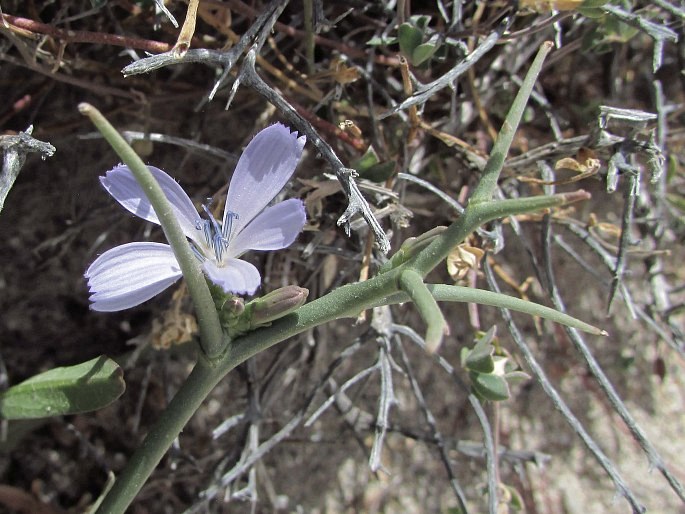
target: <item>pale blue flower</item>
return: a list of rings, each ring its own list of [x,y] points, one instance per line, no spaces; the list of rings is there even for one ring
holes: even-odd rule
[[[252,264],[238,258],[250,250],[276,250],[288,247],[302,230],[306,219],[304,205],[299,199],[290,199],[267,207],[291,177],[300,159],[305,142],[305,136],[299,137],[282,124],[275,124],[259,132],[248,145],[239,160],[230,182],[224,211],[221,221],[216,220],[205,206],[209,220],[201,218],[191,200],[176,181],[160,169],[149,167],[168,199],[184,233],[189,239],[207,277],[228,293],[253,294],[261,283],[260,273]],[[133,242],[116,247],[99,256],[86,272],[93,310],[106,312],[126,309],[140,304],[163,291],[181,277],[180,267],[169,245],[151,242]],[[148,221],[159,224],[157,216],[128,166],[119,165],[99,179],[105,188],[126,210]]]

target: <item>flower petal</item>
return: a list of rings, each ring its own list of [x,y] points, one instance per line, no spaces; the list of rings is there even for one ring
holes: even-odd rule
[[[304,136],[298,138],[296,133],[291,133],[287,127],[281,124],[275,124],[259,132],[247,146],[239,160],[230,182],[225,210],[239,214],[239,218],[234,220],[233,233],[237,234],[277,195],[292,175],[300,159],[305,142]]]
[[[206,260],[203,265],[203,269],[209,279],[229,293],[246,294],[252,295],[260,285],[261,281],[261,277],[255,266],[243,260],[231,258],[226,258],[220,268],[212,260]]]
[[[85,276],[88,280],[92,310],[106,312],[118,311],[138,305],[160,293],[180,278],[182,273],[171,248],[165,244],[150,242],[138,242],[121,245],[109,250],[97,258],[86,271]]]
[[[100,180],[105,189],[126,209],[137,216],[151,222],[159,224],[159,220],[152,206],[129,168],[124,165],[118,165],[103,176]],[[201,219],[196,208],[186,193],[176,181],[163,171],[150,165],[148,168],[156,179],[170,202],[183,231],[186,236],[201,243],[201,232],[196,229],[196,222]]]
[[[276,250],[288,247],[302,230],[306,220],[305,208],[303,202],[298,199],[289,199],[267,208],[263,211],[248,225],[229,242],[229,256],[238,257],[249,250]]]

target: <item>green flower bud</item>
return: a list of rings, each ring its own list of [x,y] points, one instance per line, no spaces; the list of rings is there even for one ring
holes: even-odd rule
[[[250,326],[255,327],[267,324],[292,312],[304,304],[309,294],[309,290],[298,286],[291,285],[276,290],[250,302],[247,306],[251,315]]]
[[[234,295],[225,293],[222,288],[214,284],[208,280],[207,282],[218,314],[221,325],[224,330],[229,330],[235,327],[245,310],[245,304],[242,298]]]
[[[233,317],[238,317],[244,312],[245,308],[244,300],[241,297],[233,296],[225,301],[222,306],[221,310]]]
[[[407,261],[412,257],[425,248],[437,238],[447,227],[443,226],[438,226],[416,237],[410,237],[403,242],[400,248],[391,259],[380,268],[379,272],[384,273],[392,269],[397,267]]]

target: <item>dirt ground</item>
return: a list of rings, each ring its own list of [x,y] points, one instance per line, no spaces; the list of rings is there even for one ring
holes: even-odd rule
[[[371,144],[385,165],[357,179],[396,251],[404,239],[454,221],[458,214],[436,191],[465,203],[520,83],[542,41],[555,39],[562,45],[550,55],[516,136],[500,182],[503,198],[545,193],[539,162],[558,168],[556,192],[586,189],[593,197],[566,209],[491,224],[501,248],[478,232],[468,241],[488,252],[481,265],[458,280],[441,264],[427,281],[490,288],[485,270],[489,266],[503,292],[551,306],[548,267],[569,314],[607,330],[609,337],[583,335],[584,342],[675,479],[685,483],[685,374],[683,240],[685,233],[683,10],[672,2],[610,2],[617,9],[632,13],[633,26],[619,21],[620,13],[565,11],[563,2],[314,2],[315,45],[310,55],[303,2],[288,3],[258,53],[257,72],[328,142],[344,164],[353,168]],[[76,106],[83,101],[93,104],[119,129],[149,136],[134,143],[146,162],[170,173],[199,205],[222,195],[241,151],[257,131],[286,117],[261,95],[243,84],[225,110],[240,61],[211,101],[206,99],[223,69],[200,59],[125,78],[120,70],[135,60],[172,49],[179,33],[152,1],[2,1],[5,26],[0,26],[0,135],[8,137],[33,126],[32,136],[56,147],[51,158],[30,153],[0,211],[0,389],[41,372],[108,354],[123,366],[127,392],[101,411],[32,421],[0,421],[0,513],[83,513],[102,491],[110,473],[119,473],[194,365],[194,343],[177,344],[192,332],[192,309],[182,283],[137,308],[114,313],[91,312],[83,272],[99,254],[126,241],[163,241],[159,228],[127,214],[102,188],[97,178],[119,161]],[[368,312],[366,320],[343,319],[314,329],[266,351],[225,377],[198,411],[130,508],[133,513],[213,512],[460,512],[455,489],[463,490],[469,512],[488,512],[483,430],[468,398],[469,375],[460,365],[460,348],[473,345],[477,333],[497,326],[497,345],[532,378],[512,387],[510,400],[483,405],[501,450],[497,468],[502,513],[575,514],[631,512],[629,504],[544,391],[497,308],[443,304],[451,333],[440,350],[443,364],[419,348],[407,327],[422,335],[425,326],[410,303],[388,309],[397,330],[389,337],[377,329],[381,313]],[[248,255],[264,276],[264,293],[290,283],[309,288],[311,300],[376,270],[384,258],[362,218],[353,218],[351,236],[335,223],[348,206],[325,158],[308,142],[303,160],[283,196],[303,198],[309,222],[295,244],[283,251]],[[516,313],[514,322],[551,384],[649,513],[685,513],[685,505],[635,439],[561,326]],[[412,109],[380,117],[409,96],[402,82],[398,26],[423,27],[414,15],[430,15],[421,42],[438,46],[426,62],[410,55],[413,90],[441,78],[495,33],[497,43],[469,70]],[[190,49],[224,50],[249,31],[266,1],[202,0]],[[393,399],[379,472],[368,468],[383,388],[378,370],[358,375],[377,364],[386,348],[392,361]],[[639,124],[614,117],[606,129],[617,139],[608,145],[597,139],[600,105],[659,115]],[[617,255],[626,262],[610,315],[606,315]],[[606,192],[614,156],[626,158],[615,193]],[[641,178],[630,220],[627,214],[631,176]],[[649,163],[657,148],[664,158],[664,174],[656,177]],[[165,4],[182,24],[187,3],[170,1]],[[654,71],[655,36],[663,38],[662,64]],[[333,394],[332,405],[310,425],[304,422]],[[241,464],[263,450],[252,466]]]

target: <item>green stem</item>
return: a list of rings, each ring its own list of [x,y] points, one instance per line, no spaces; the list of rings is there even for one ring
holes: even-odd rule
[[[355,317],[365,306],[378,302],[397,291],[397,270],[376,277],[365,282],[351,284],[338,288],[327,295],[305,305],[295,312],[273,322],[271,326],[259,329],[232,341],[227,351],[217,359],[210,362],[201,358],[159,419],[119,476],[95,514],[123,514],[187,422],[216,384],[231,370],[251,357],[290,337],[327,322],[343,317]]]
[[[342,318],[358,316],[360,312],[396,293],[399,270],[394,270],[384,274],[378,275],[364,282],[359,282],[342,286],[324,296],[304,305],[295,312],[277,320],[269,327],[262,328],[232,341],[224,360],[233,360],[242,362],[288,338],[327,322]]]
[[[447,229],[442,232],[425,248],[407,261],[406,265],[424,276],[434,269],[452,250],[455,246],[465,240],[467,236],[483,224],[496,219],[534,211],[542,209],[556,207],[580,200],[590,198],[589,194],[582,190],[574,192],[555,195],[520,198],[486,202],[478,204],[469,204],[460,218],[451,224]]]
[[[409,270],[399,268],[377,276],[367,281],[343,286],[322,297],[303,306],[295,312],[273,322],[271,326],[262,328],[234,340],[224,354],[210,364],[202,358],[139,448],[120,475],[98,509],[96,514],[122,514],[142,487],[183,427],[215,385],[227,373],[246,360],[288,338],[335,319],[356,316],[361,310],[411,300],[408,294],[397,289],[401,274],[406,274]],[[545,318],[596,334],[605,333],[590,325],[550,308],[492,292],[454,286],[438,285],[427,285],[436,300],[470,302],[507,308]]]
[[[149,477],[180,432],[214,387],[230,370],[210,364],[207,360],[201,357],[191,373],[143,441],[128,463],[125,469],[118,478],[97,509],[96,514],[123,514]]]
[[[541,69],[545,58],[555,45],[550,42],[544,42],[540,48],[515,98],[494,144],[490,157],[487,162],[480,180],[469,201],[471,205],[491,200],[496,187],[503,166],[514,136],[531,93]]]
[[[88,116],[124,163],[129,167],[155,210],[161,226],[178,262],[194,304],[200,332],[200,338],[202,349],[209,358],[215,358],[225,350],[226,345],[216,309],[204,276],[165,194],[145,164],[120,134],[97,109],[86,103],[81,103],[78,108],[81,113]]]
[[[439,347],[442,341],[443,336],[449,333],[448,326],[440,308],[423,281],[422,277],[418,273],[411,269],[400,271],[399,280],[399,286],[409,297],[414,303],[420,315],[426,324],[427,328],[425,338],[426,348],[429,353],[434,353]]]
[[[442,301],[472,303],[507,309],[539,317],[583,331],[596,335],[608,336],[607,332],[603,330],[564,313],[543,305],[495,292],[474,288],[441,284],[425,284],[436,301]],[[383,299],[383,301],[368,307],[374,307],[384,305],[390,305],[409,301],[410,297],[406,293],[401,292]]]
[[[538,196],[499,200],[483,203],[471,207],[482,224],[497,219],[502,219],[508,217],[566,205],[578,201],[590,199],[591,195],[587,192],[581,189],[576,191],[546,196]]]
[[[411,297],[405,292],[398,292],[397,286],[401,276],[410,270],[396,269],[377,276],[367,281],[343,286],[322,297],[303,306],[295,312],[273,322],[271,326],[259,329],[232,341],[227,352],[210,364],[205,359],[201,359],[160,418],[120,475],[98,509],[96,514],[119,514],[125,511],[189,419],[212,389],[229,371],[253,356],[288,338],[327,322],[344,317],[354,317],[362,310],[377,306],[409,301]],[[456,286],[438,285],[426,285],[436,300],[467,302],[506,308],[544,318],[595,334],[607,334],[600,329],[547,307],[493,292]],[[415,279],[421,280],[417,273]]]

